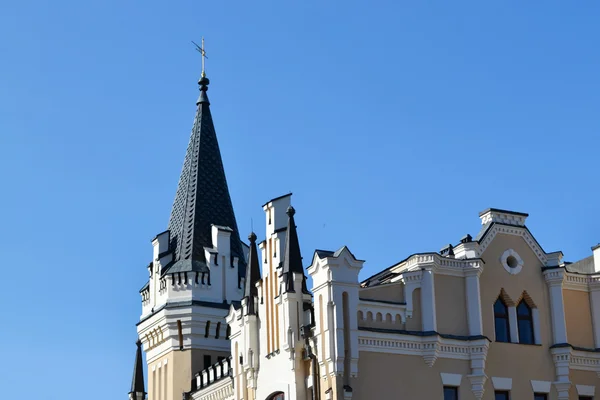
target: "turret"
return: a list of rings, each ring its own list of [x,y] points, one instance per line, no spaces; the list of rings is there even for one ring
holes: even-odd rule
[[[142,298],[142,315],[137,327],[139,337],[144,346],[148,367],[148,390],[150,399],[172,400],[181,398],[181,394],[190,390],[193,374],[211,365],[219,359],[228,357],[230,352],[227,327],[225,320],[229,306],[242,300],[246,263],[244,247],[240,239],[220,152],[207,94],[209,81],[204,72],[199,82],[200,95],[196,103],[197,109],[167,228],[152,240],[153,252],[148,268],[149,281],[140,291]]]
[[[143,364],[141,349],[142,342],[139,339],[136,344],[137,346],[136,355],[134,365],[131,389],[129,393],[129,400],[146,400],[146,394],[144,385]]]

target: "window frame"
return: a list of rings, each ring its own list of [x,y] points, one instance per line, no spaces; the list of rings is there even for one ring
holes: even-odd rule
[[[506,400],[510,400],[510,391],[504,390],[495,390],[494,392],[494,396],[495,400],[497,400],[496,397],[498,395],[502,395],[506,396],[503,398]]]
[[[445,385],[443,387],[443,398],[444,400],[448,400],[446,397],[446,390],[450,390],[453,391],[453,392],[454,397],[452,398],[458,400],[459,398],[459,393],[458,388],[457,386]]]
[[[517,322],[517,329],[519,336],[519,344],[535,344],[535,329],[533,317],[533,309],[524,299],[519,302],[516,308]],[[521,329],[522,325],[521,323],[522,321],[526,323],[527,329],[529,330],[528,335],[531,339],[531,342],[527,342],[523,341],[523,337],[527,336],[522,334],[523,330]],[[523,306],[526,309],[528,313],[527,315],[523,315],[519,313],[519,308]]]
[[[511,343],[510,315],[508,306],[504,300],[500,295],[495,302],[493,306],[494,316],[495,340],[496,342],[507,343]],[[497,319],[504,319],[506,322],[506,341],[502,340],[498,340]],[[499,301],[504,308],[505,312],[504,314],[497,312],[496,305]]]

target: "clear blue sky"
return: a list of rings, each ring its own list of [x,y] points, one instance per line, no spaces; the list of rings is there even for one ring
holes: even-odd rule
[[[600,66],[600,3],[588,1],[379,1],[227,2],[187,1],[19,1],[4,2],[0,9],[0,142],[2,285],[0,391],[1,399],[19,398],[29,388],[46,400],[127,398],[135,348],[135,324],[142,309],[138,289],[144,284],[151,255],[151,238],[166,227],[194,115],[201,61],[190,42],[205,36],[208,54],[207,72],[211,82],[209,94],[234,206],[243,236],[250,230],[251,217],[260,239],[264,236],[261,203],[292,190],[305,262],[316,248],[336,249],[344,244],[366,261],[363,278],[417,251],[433,251],[479,229],[478,212],[490,206],[531,213],[527,224],[546,251],[563,250],[568,261],[591,255],[590,246],[599,242]]]

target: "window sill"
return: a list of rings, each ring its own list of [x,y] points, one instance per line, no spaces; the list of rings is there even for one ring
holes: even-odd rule
[[[517,345],[534,346],[541,347],[544,345],[540,344],[534,344],[536,343],[531,344],[527,343],[509,342],[494,341],[493,343],[499,343],[510,344]]]

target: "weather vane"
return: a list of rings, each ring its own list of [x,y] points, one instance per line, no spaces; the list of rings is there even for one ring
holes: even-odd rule
[[[196,46],[196,50],[201,53],[202,57],[202,75],[200,75],[204,78],[206,76],[205,71],[205,64],[206,52],[204,46],[204,39],[202,36],[202,42],[201,40],[202,45],[200,46],[196,43],[193,40],[192,43]]]

